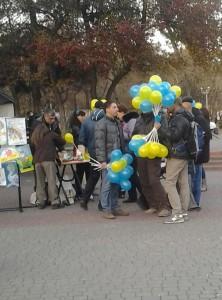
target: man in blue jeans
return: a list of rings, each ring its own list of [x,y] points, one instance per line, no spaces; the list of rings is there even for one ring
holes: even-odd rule
[[[114,219],[118,216],[128,216],[129,214],[121,209],[118,204],[119,185],[112,183],[110,183],[107,177],[108,173],[107,166],[110,160],[111,152],[116,149],[124,150],[124,141],[122,129],[118,122],[116,118],[118,112],[118,108],[116,103],[112,101],[108,101],[105,105],[105,117],[96,123],[95,130],[95,146],[96,156],[97,160],[101,163],[102,173],[102,182],[100,198],[101,203],[103,210],[103,214],[104,218],[109,219]]]

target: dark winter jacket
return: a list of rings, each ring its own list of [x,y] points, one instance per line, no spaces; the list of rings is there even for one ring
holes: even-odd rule
[[[95,132],[95,143],[96,157],[99,162],[108,162],[110,159],[111,152],[116,149],[120,149],[124,152],[125,147],[124,142],[123,132],[121,127],[119,123],[116,119],[112,119],[107,116],[106,116],[98,122],[96,123]]]
[[[152,112],[148,113],[142,113],[138,119],[137,118],[136,123],[133,131],[133,135],[137,134],[146,135],[150,133],[154,126],[154,116]],[[164,114],[161,114],[161,128],[167,128],[167,122],[166,118]],[[162,135],[161,132],[158,131],[158,135],[160,143],[167,144],[167,140],[166,140],[165,136]]]
[[[82,124],[79,135],[79,143],[80,145],[84,145],[88,150],[89,153],[91,157],[96,158],[95,147],[95,126],[97,121],[101,120],[104,116],[105,114],[103,109],[95,109],[91,114]]]
[[[204,132],[204,144],[203,151],[201,151],[198,155],[197,159],[195,163],[199,164],[206,163],[209,161],[210,155],[210,140],[212,137],[209,121],[207,120],[199,109],[193,108],[192,110],[192,114],[193,112],[195,122],[198,123]]]
[[[34,155],[33,157],[34,163],[37,163],[45,161],[55,161],[56,157],[56,149],[57,147],[60,151],[65,144],[65,140],[60,136],[56,133],[52,131],[48,131],[48,132],[44,137],[42,142],[38,145],[32,145],[34,153]]]
[[[181,108],[182,109],[180,109],[174,113],[169,121],[168,128],[162,128],[162,126],[159,130],[163,136],[165,136],[168,140],[170,145],[169,150],[169,155],[171,158],[184,159],[189,159],[189,154],[187,148],[187,143],[188,137],[190,133],[191,127],[191,123],[194,119],[192,114],[188,112]]]

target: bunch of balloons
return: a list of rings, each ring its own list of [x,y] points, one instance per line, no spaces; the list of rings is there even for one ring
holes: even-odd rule
[[[131,189],[132,185],[130,181],[129,180],[132,175],[134,171],[132,166],[131,165],[133,161],[133,157],[129,154],[124,154],[118,149],[112,151],[111,156],[111,160],[108,167],[108,180],[112,183],[118,184],[120,185],[122,190],[127,191]]]
[[[161,77],[157,75],[150,76],[149,83],[143,83],[139,85],[134,85],[130,87],[129,93],[132,98],[132,106],[136,109],[140,109],[144,113],[151,112],[154,105],[160,105],[166,108],[172,106],[174,103],[175,99],[181,95],[181,88],[176,85],[171,86],[170,82],[162,81]]]
[[[99,99],[92,99],[90,102],[90,107],[92,111],[95,107],[96,102],[100,101],[98,100]],[[108,101],[105,99],[104,99],[99,100],[102,102],[105,103]]]
[[[203,106],[201,102],[196,102],[194,99],[192,105],[192,106],[198,109],[202,109]]]
[[[168,151],[167,147],[160,143],[159,142],[157,136],[156,137],[157,131],[154,129],[150,132],[152,133],[147,136],[139,135],[134,135],[131,140],[129,144],[129,149],[134,152],[134,153],[137,157],[153,159],[157,157],[162,158],[166,157],[168,155]],[[156,135],[154,132],[156,131]],[[146,140],[149,139],[148,141]]]

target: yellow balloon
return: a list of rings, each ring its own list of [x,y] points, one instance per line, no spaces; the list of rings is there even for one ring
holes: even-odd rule
[[[148,157],[149,151],[149,149],[148,144],[145,144],[141,146],[138,151],[139,157],[145,158]]]
[[[92,99],[90,103],[90,107],[92,111],[95,107],[95,103],[99,100],[95,99]]]
[[[142,101],[140,97],[137,96],[132,99],[132,104],[133,108],[138,109],[139,109],[140,105]]]
[[[127,161],[124,159],[120,159],[119,161],[121,165],[122,169],[124,169],[127,165]]]
[[[161,144],[160,143],[159,154],[158,152],[158,157],[163,158],[167,157],[168,155],[168,151],[167,147]]]
[[[134,140],[139,140],[144,138],[145,136],[146,135],[141,135],[137,134],[139,135],[133,135],[132,138]]]
[[[170,90],[175,92],[176,93],[176,97],[180,97],[182,93],[182,91],[180,87],[176,85],[172,86],[171,86]]]
[[[150,82],[154,82],[158,84],[160,84],[162,81],[161,77],[157,75],[152,75],[154,76],[151,76],[149,80]]]
[[[202,109],[202,103],[198,102],[195,103],[195,108],[200,109]]]
[[[149,99],[152,104],[156,104],[156,105],[160,104],[162,100],[162,96],[161,92],[160,92],[156,90],[154,92],[153,90],[150,96],[150,99]]]
[[[101,99],[101,102],[106,103],[108,101],[105,99]]]
[[[150,87],[146,86],[142,86],[139,91],[139,95],[141,99],[149,99],[150,96],[152,92],[152,89]]]
[[[72,134],[70,133],[66,133],[64,136],[64,138],[67,144],[68,143],[69,144],[73,144],[74,142],[74,138]]]
[[[150,156],[154,156],[154,157],[158,156],[158,155],[160,148],[160,144],[155,142],[150,142],[149,145],[149,154]]]
[[[123,170],[124,168],[124,164],[120,159],[119,161],[115,161],[111,163],[111,170],[116,173],[117,173]]]

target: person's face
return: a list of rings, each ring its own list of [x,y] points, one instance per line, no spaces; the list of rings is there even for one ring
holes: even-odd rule
[[[81,116],[83,115],[80,115],[77,117],[78,119],[81,123],[85,120],[86,116],[87,115]]]
[[[107,114],[112,117],[114,118],[117,117],[118,112],[118,108],[116,103],[112,103],[106,110]]]
[[[123,116],[126,114],[123,112],[118,111],[117,114],[118,119],[121,121],[123,120]]]
[[[44,116],[45,122],[50,125],[54,123],[55,121],[55,116],[45,113]]]

